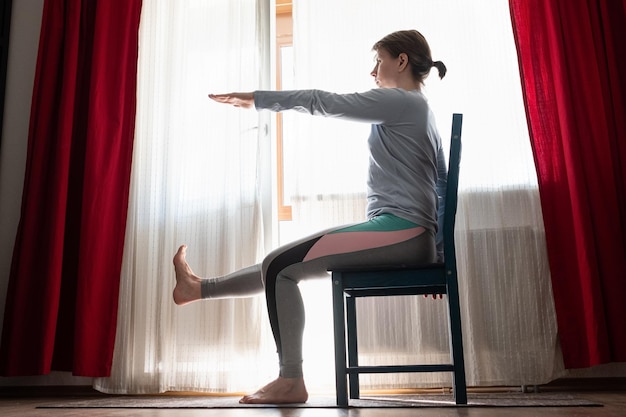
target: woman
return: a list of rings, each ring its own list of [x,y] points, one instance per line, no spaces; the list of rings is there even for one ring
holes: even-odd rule
[[[195,300],[251,296],[265,291],[269,316],[278,351],[280,370],[278,378],[255,393],[241,398],[240,403],[304,403],[308,398],[302,371],[302,339],[304,324],[304,307],[298,285],[300,280],[316,277],[327,277],[327,269],[348,266],[372,266],[384,264],[425,264],[436,260],[437,206],[437,182],[446,179],[441,141],[429,105],[420,90],[433,65],[442,79],[447,70],[441,61],[432,62],[429,45],[423,36],[415,30],[393,32],[375,44],[376,64],[371,74],[379,88],[362,93],[348,94],[334,94],[317,90],[287,91],[258,91],[250,93],[210,94],[210,99],[237,107],[263,109],[274,111],[296,110],[316,115],[342,118],[370,123],[368,189],[367,222],[326,230],[279,248],[268,255],[262,263],[222,277],[203,279],[195,275],[185,260],[186,246],[181,246],[173,259],[177,282],[173,294],[176,304],[183,305]]]

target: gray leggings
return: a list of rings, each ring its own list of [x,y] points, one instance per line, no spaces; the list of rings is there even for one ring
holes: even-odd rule
[[[254,296],[265,290],[269,318],[277,348],[280,366],[280,376],[289,378],[302,377],[302,344],[305,316],[303,301],[297,284],[302,280],[327,277],[329,269],[353,266],[416,265],[434,262],[436,258],[435,239],[434,234],[427,230],[417,236],[398,243],[350,252],[334,253],[308,260],[304,260],[312,246],[324,236],[341,228],[333,228],[285,245],[273,251],[259,264],[234,272],[223,277],[204,280],[202,284],[202,297],[211,299],[247,297]]]

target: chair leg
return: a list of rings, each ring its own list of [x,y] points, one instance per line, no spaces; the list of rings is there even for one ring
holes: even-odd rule
[[[337,406],[343,407],[347,407],[348,403],[347,388],[346,357],[345,315],[344,298],[344,292],[341,284],[342,278],[340,272],[332,272],[333,313],[334,333],[335,359],[336,389],[336,396]]]
[[[348,295],[345,299],[346,303],[347,338],[348,350],[347,355],[349,367],[358,367],[358,361],[357,323],[356,312],[356,298]],[[349,399],[360,399],[359,373],[351,373],[348,374],[349,386]]]
[[[450,334],[451,352],[453,367],[453,387],[454,397],[457,404],[467,404],[467,395],[466,378],[464,364],[462,333],[460,309],[458,291],[458,287],[448,286],[448,302],[450,326]]]

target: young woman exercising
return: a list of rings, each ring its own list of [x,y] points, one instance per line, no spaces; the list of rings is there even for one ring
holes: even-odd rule
[[[327,269],[349,266],[371,266],[393,264],[419,265],[436,261],[437,207],[438,203],[437,182],[445,181],[445,170],[442,146],[433,115],[421,88],[432,67],[436,67],[442,79],[447,69],[441,61],[433,62],[428,42],[417,30],[392,32],[375,44],[376,64],[371,74],[379,88],[362,93],[337,94],[316,90],[282,91],[264,91],[208,95],[214,101],[244,108],[264,109],[276,112],[294,110],[320,116],[343,118],[372,124],[368,143],[370,152],[367,187],[367,221],[359,224],[332,228],[281,247],[270,253],[261,263],[221,277],[204,279],[195,275],[185,260],[187,246],[181,246],[174,258],[176,284],[173,294],[175,303],[181,305],[199,300],[253,296],[265,291],[269,316],[277,348],[280,368],[278,378],[253,394],[242,397],[240,403],[304,403],[308,398],[302,371],[302,342],[305,314],[298,282],[305,279],[327,277]]]

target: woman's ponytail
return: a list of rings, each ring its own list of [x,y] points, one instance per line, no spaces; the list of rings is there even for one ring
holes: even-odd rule
[[[445,76],[447,72],[447,68],[446,67],[442,61],[435,61],[434,63],[433,61],[433,66],[437,68],[439,77],[441,79]]]

